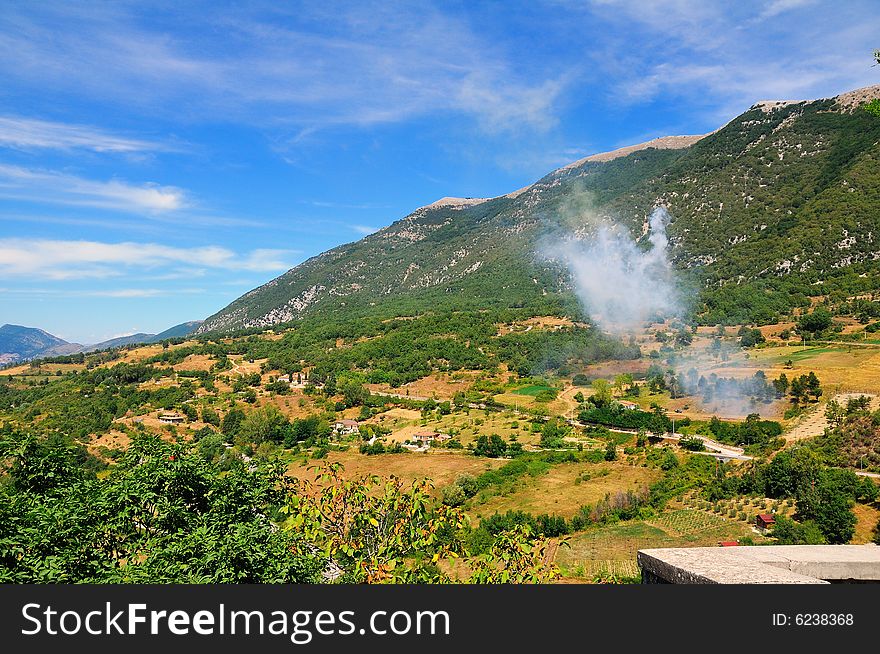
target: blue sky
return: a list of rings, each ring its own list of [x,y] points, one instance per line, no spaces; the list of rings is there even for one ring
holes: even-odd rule
[[[555,168],[590,154],[664,135],[711,131],[759,100],[825,97],[880,81],[870,53],[880,46],[880,14],[874,1],[825,2],[802,0],[716,3],[703,0],[544,2],[227,3],[178,1],[166,3],[4,3],[0,8],[0,321],[37,326],[69,340],[88,343],[136,331],[156,332],[181,321],[206,317],[243,293],[317,253],[359,238],[442,196],[491,197],[523,187]]]

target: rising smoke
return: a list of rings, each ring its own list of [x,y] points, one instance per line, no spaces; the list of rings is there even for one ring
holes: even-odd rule
[[[561,260],[570,272],[575,291],[585,309],[602,329],[617,334],[633,333],[647,321],[658,316],[662,319],[681,314],[681,297],[669,257],[666,230],[670,217],[665,208],[657,206],[648,218],[648,241],[651,248],[642,250],[625,230],[615,225],[599,224],[591,241],[571,238],[562,239],[544,247],[545,253],[549,258]]]
[[[684,312],[684,294],[669,255],[669,243],[666,230],[671,218],[665,207],[659,206],[650,213],[643,231],[648,247],[643,248],[620,223],[600,219],[591,206],[588,194],[577,194],[576,201],[565,207],[559,217],[567,232],[544,241],[540,249],[545,258],[562,262],[570,273],[574,290],[592,322],[604,330],[620,336],[642,332],[648,323],[681,317]],[[772,388],[763,377],[737,380],[719,376],[714,372],[739,349],[716,338],[716,348],[707,352],[686,350],[667,359],[667,365],[660,364],[669,380],[680,392],[698,398],[705,409],[722,417],[744,416],[749,413],[771,413]],[[590,233],[577,237],[585,229]]]

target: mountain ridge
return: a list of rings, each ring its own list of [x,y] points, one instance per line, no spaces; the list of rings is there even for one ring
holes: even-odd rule
[[[95,344],[87,345],[68,342],[39,328],[6,324],[0,327],[0,365],[18,363],[32,359],[91,352],[134,344],[147,344],[188,335],[197,329],[203,321],[197,320],[178,324],[157,334],[139,333],[115,338]]]
[[[577,311],[566,272],[537,255],[535,245],[552,236],[588,238],[600,224],[615,224],[640,240],[647,235],[647,217],[655,206],[665,206],[673,218],[668,227],[671,261],[695,290],[694,311],[701,321],[764,321],[808,302],[804,289],[824,278],[844,278],[852,288],[851,273],[860,274],[880,253],[872,244],[880,241],[880,178],[876,164],[880,157],[880,118],[856,109],[851,98],[880,97],[880,85],[818,100],[757,103],[722,127],[679,148],[644,147],[612,158],[559,168],[516,193],[492,198],[444,199],[418,209],[361,240],[339,246],[311,258],[239,298],[206,320],[196,333],[265,328],[320,313],[360,315],[431,310],[438,307],[477,309],[483,306],[531,306],[563,312]],[[872,268],[862,286],[880,286]]]

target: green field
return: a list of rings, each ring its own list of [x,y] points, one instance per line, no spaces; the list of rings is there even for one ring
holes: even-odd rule
[[[536,396],[545,391],[554,391],[555,389],[546,385],[530,385],[511,391],[515,394],[529,396]]]

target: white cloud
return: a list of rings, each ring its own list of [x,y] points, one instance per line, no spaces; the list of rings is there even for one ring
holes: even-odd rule
[[[511,54],[485,37],[481,27],[432,7],[397,3],[335,6],[331,4],[286,9],[283,5],[216,12],[208,7],[181,5],[173,11],[175,24],[199,24],[204,28],[197,34],[156,27],[122,5],[91,7],[88,12],[62,5],[45,5],[5,13],[5,28],[0,31],[0,70],[24,84],[51,85],[54,92],[76,92],[145,112],[199,119],[208,114],[215,120],[241,120],[262,125],[292,125],[301,134],[336,125],[371,125],[438,113],[457,112],[474,117],[481,126],[492,131],[526,128],[543,130],[557,122],[557,103],[569,79],[559,66],[526,70],[513,64]]]
[[[728,120],[757,101],[768,99],[809,99],[829,97],[848,90],[878,83],[870,68],[872,45],[880,23],[876,12],[867,11],[868,3],[856,2],[835,8],[808,0],[781,0],[764,4],[748,3],[729,5],[691,0],[671,0],[653,3],[636,3],[613,0],[601,0],[592,6],[612,28],[612,34],[626,28],[629,40],[607,38],[597,65],[607,70],[614,81],[611,100],[625,105],[644,104],[657,100],[677,103],[692,124],[697,117],[705,119],[707,128],[712,120]],[[634,51],[631,42],[640,43]]]
[[[212,246],[185,248],[152,243],[121,242],[117,243],[37,239],[7,238],[0,240],[0,275],[7,277],[25,277],[35,279],[70,280],[74,279],[123,277],[133,269],[159,269],[164,273],[177,266],[256,272],[284,271],[292,267],[285,259],[293,251],[274,249],[256,249],[242,256],[224,247]]]
[[[54,122],[14,116],[0,116],[0,146],[24,149],[57,149],[64,150],[83,149],[101,153],[134,153],[164,151],[170,151],[170,147],[164,144],[116,135],[100,129],[88,126]]]
[[[0,164],[0,196],[14,199],[120,210],[132,212],[157,214],[179,210],[190,205],[184,191],[176,187],[149,183],[136,185],[118,180],[97,181],[55,171],[38,170],[4,164]]]
[[[769,3],[759,16],[759,19],[765,19],[774,17],[787,11],[815,4],[816,0],[775,0]]]
[[[68,297],[136,299],[207,293],[205,288],[176,288],[170,289],[142,288],[96,289],[90,289],[30,288],[12,289],[0,288],[0,295],[9,295],[21,298]]]

